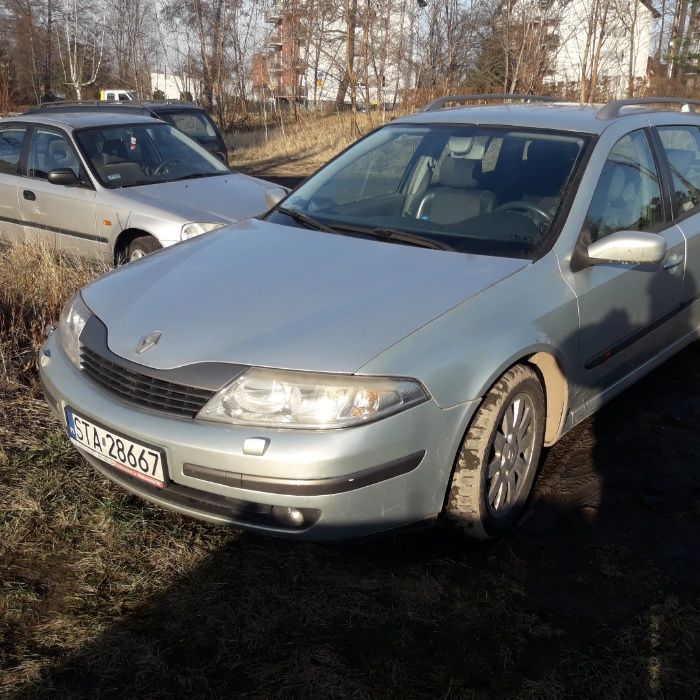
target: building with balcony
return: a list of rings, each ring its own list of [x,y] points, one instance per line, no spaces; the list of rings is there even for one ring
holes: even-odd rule
[[[360,10],[355,18],[352,72],[347,75],[349,30],[343,3],[311,3],[306,0],[286,0],[269,5],[266,16],[269,32],[265,38],[263,48],[252,58],[252,79],[254,96],[259,99],[275,99],[317,105],[335,102],[342,84],[347,83],[347,90],[343,101],[347,104],[354,102],[360,107],[381,105],[390,106],[400,102],[403,92],[415,84],[415,67],[414,62],[417,14],[425,4],[416,0],[406,0],[389,3],[382,9],[360,3]]]
[[[610,0],[502,0],[497,15],[497,25],[508,39],[503,49],[517,55],[525,45],[529,51],[529,64],[536,63],[538,81],[563,94],[574,92],[586,94],[589,88],[602,99],[622,96],[637,89],[647,78],[654,20],[661,17],[649,0],[630,0],[626,2]],[[535,78],[531,68],[529,78]],[[524,37],[531,41],[528,46]]]

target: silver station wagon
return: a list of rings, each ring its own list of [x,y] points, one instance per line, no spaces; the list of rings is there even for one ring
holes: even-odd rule
[[[273,184],[234,172],[210,152],[173,127],[156,119],[130,114],[107,113],[103,110],[61,113],[57,108],[44,114],[26,115],[0,120],[0,242],[33,242],[89,258],[103,258],[115,263],[136,259],[153,251],[268,210],[266,194],[276,188]]]
[[[45,395],[81,454],[101,473],[134,494],[178,512],[265,533],[318,540],[353,537],[444,518],[476,538],[496,537],[518,522],[533,486],[541,451],[630,384],[696,338],[700,317],[696,280],[700,275],[700,120],[691,103],[668,99],[615,102],[600,107],[538,102],[449,107],[447,97],[422,112],[387,124],[356,143],[262,216],[170,248],[104,276],[73,297],[39,355]]]

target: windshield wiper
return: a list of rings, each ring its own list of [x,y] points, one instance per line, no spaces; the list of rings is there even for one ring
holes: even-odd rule
[[[212,175],[211,173],[190,173],[192,174],[183,175],[164,182],[171,182],[185,180],[190,179],[194,179],[208,177]]]
[[[309,215],[299,210],[285,207],[277,207],[276,210],[291,217],[294,220],[307,226],[307,227],[322,231],[328,232],[329,228],[325,226]]]
[[[388,227],[375,227],[375,228],[337,222],[332,222],[326,226],[332,231],[354,233],[370,236],[383,240],[412,245],[431,249],[449,251],[454,251],[453,247],[449,245],[421,235]]]

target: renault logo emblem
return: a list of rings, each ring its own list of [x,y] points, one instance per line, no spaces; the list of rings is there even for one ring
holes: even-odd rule
[[[157,345],[160,339],[162,334],[159,330],[155,332],[141,338],[138,343],[135,350],[137,354],[141,354],[151,349]]]

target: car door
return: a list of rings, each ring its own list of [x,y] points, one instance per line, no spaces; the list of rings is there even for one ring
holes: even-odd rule
[[[620,230],[657,232],[666,239],[667,253],[663,263],[654,265],[588,264],[578,265],[570,279],[579,302],[580,326],[578,349],[580,374],[587,410],[593,410],[605,397],[605,392],[672,342],[678,333],[679,313],[684,297],[685,240],[681,231],[671,220],[668,199],[663,195],[664,187],[647,129],[639,129],[620,138],[610,151],[591,200],[579,245],[583,246]]]
[[[66,134],[52,127],[38,126],[31,130],[26,170],[20,181],[19,203],[26,236],[37,241],[41,240],[67,252],[88,257],[99,257],[106,249],[106,239],[96,235],[95,206],[96,192],[72,144]],[[62,168],[70,168],[80,181],[81,185],[71,186],[55,184],[48,181],[49,172]]]
[[[700,125],[683,124],[659,126],[655,131],[658,136],[660,146],[669,166],[673,206],[673,216],[687,241],[687,253],[686,272],[684,282],[684,299],[690,308],[686,324],[693,329],[700,325],[700,303],[697,299],[700,295]]]
[[[7,242],[16,242],[22,239],[23,229],[20,219],[20,213],[18,199],[18,190],[20,178],[20,164],[27,128],[19,124],[1,124],[0,129],[0,240]]]

